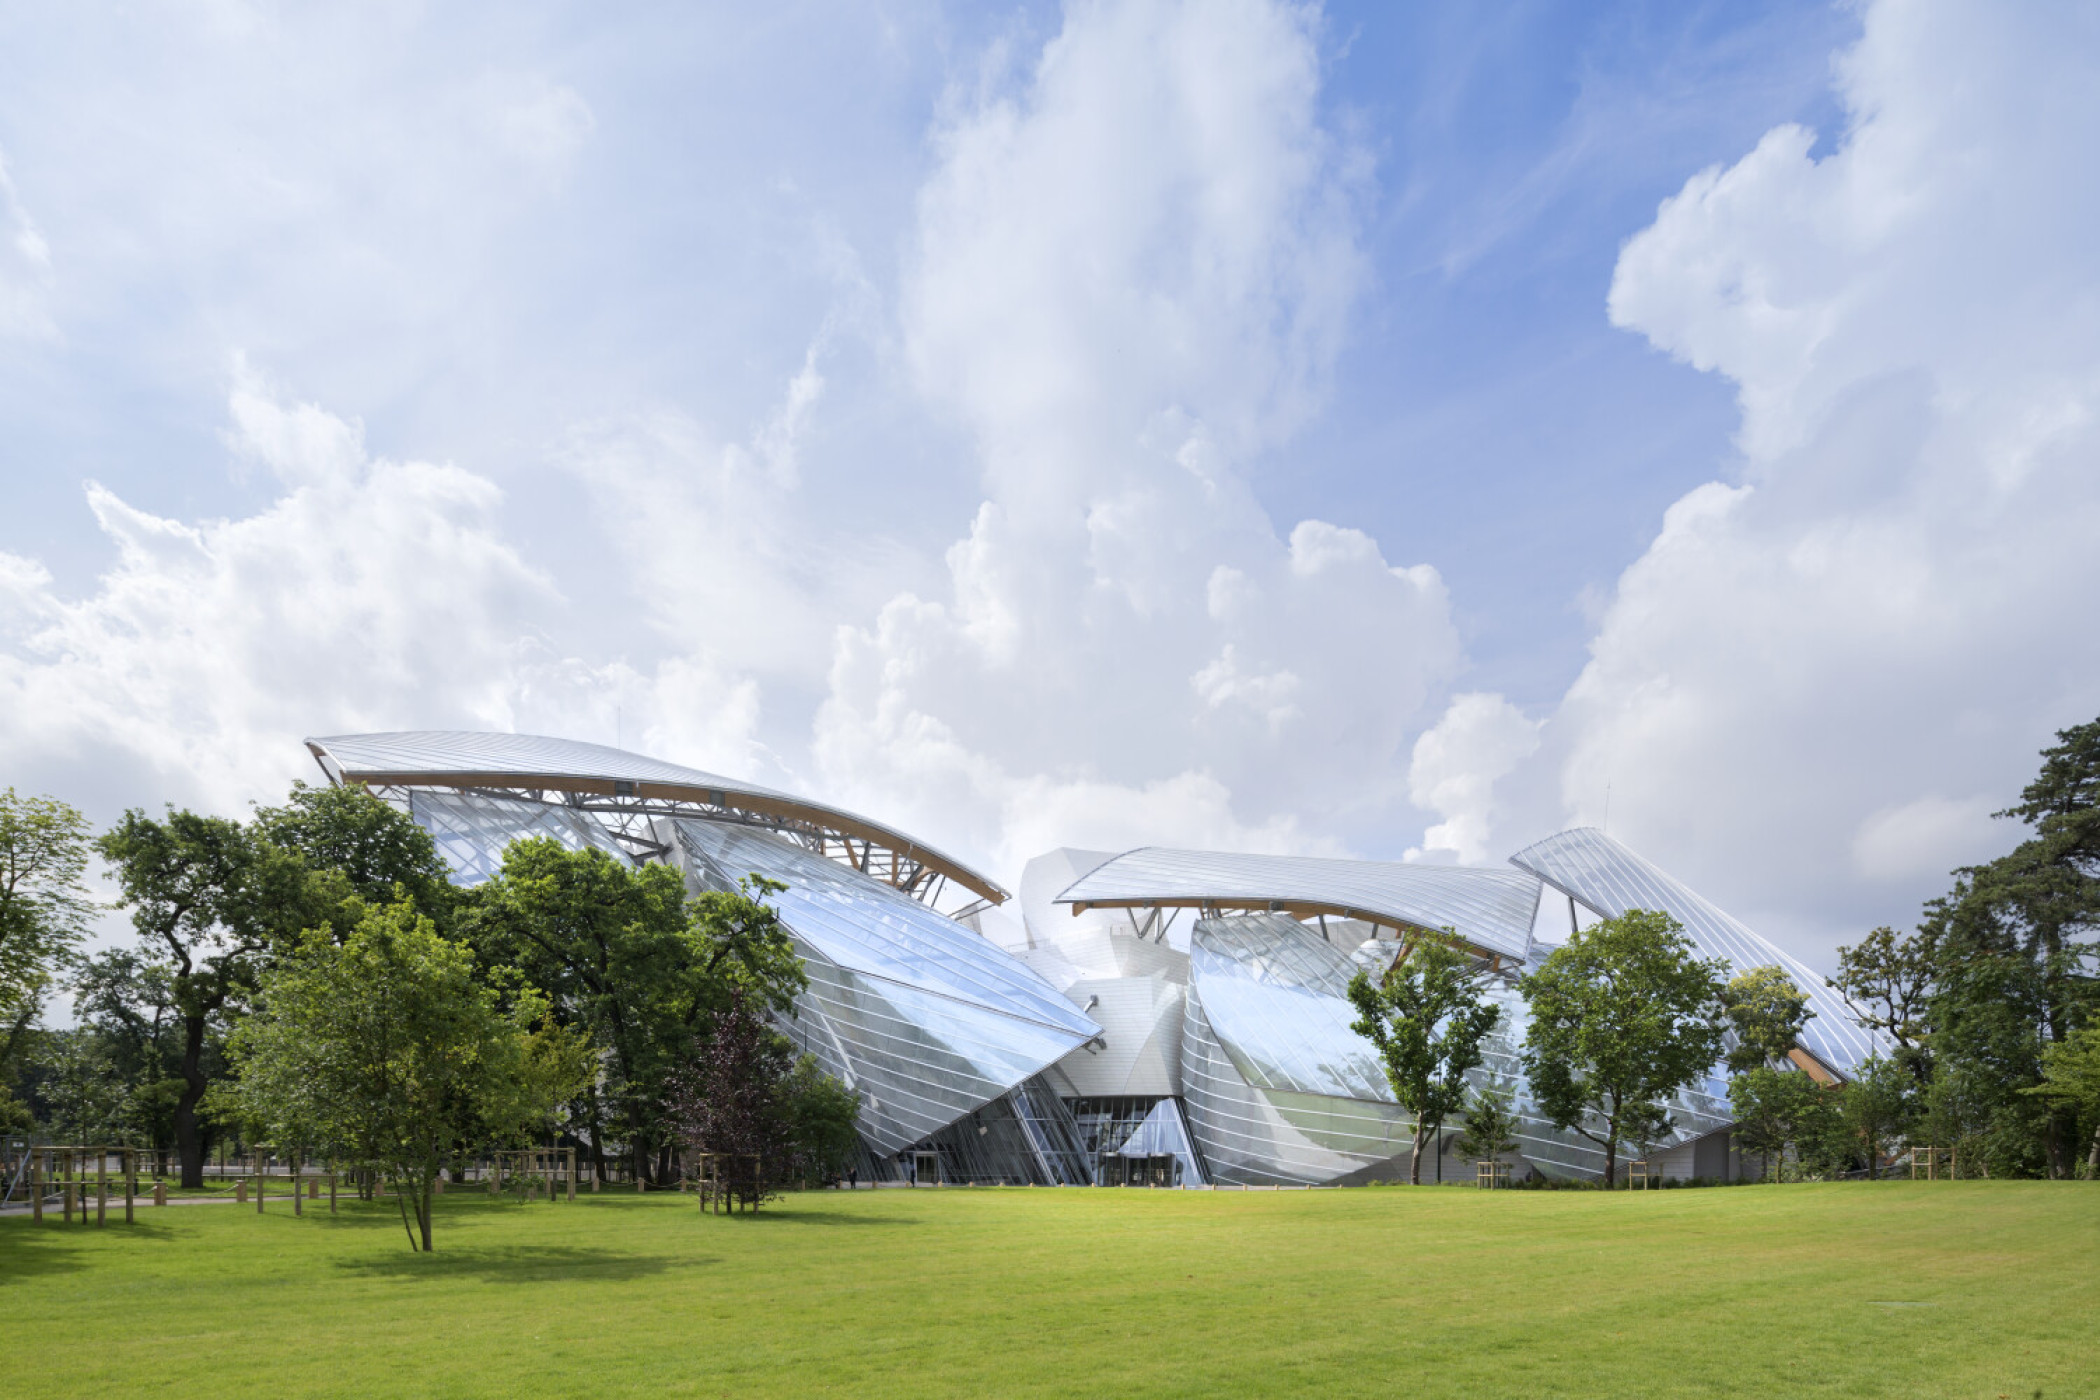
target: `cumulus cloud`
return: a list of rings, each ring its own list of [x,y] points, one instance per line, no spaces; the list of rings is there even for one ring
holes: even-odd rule
[[[1495,849],[1496,783],[1540,748],[1540,726],[1500,695],[1476,692],[1456,695],[1440,720],[1415,741],[1409,772],[1410,796],[1417,807],[1438,813],[1443,820],[1425,830],[1421,846],[1408,850],[1408,860],[1448,860],[1477,865],[1508,854]]]
[[[1953,865],[2004,849],[2013,833],[1982,815],[2014,794],[2055,727],[2093,717],[2100,673],[2089,617],[2100,588],[2100,254],[2100,186],[2080,175],[2100,134],[2100,20],[2074,9],[1888,0],[1865,11],[1863,35],[1836,68],[1848,123],[1820,156],[1811,132],[1782,126],[1732,166],[1696,174],[1624,248],[1609,295],[1613,320],[1682,359],[1735,381],[1741,404],[1742,478],[1697,488],[1671,508],[1654,543],[1620,580],[1590,651],[1550,730],[1563,818],[1596,821],[1610,789],[1614,830],[1745,913],[1828,939],[1907,917]]]
[[[940,162],[920,193],[918,240],[902,298],[906,356],[923,396],[970,435],[986,497],[947,555],[944,587],[895,594],[870,623],[841,628],[816,733],[816,762],[829,786],[883,803],[1008,865],[1049,844],[1151,841],[1307,849],[1405,802],[1404,744],[1459,656],[1443,581],[1428,565],[1394,566],[1362,531],[1305,520],[1281,538],[1247,484],[1319,402],[1364,273],[1356,221],[1366,162],[1318,120],[1319,63],[1311,13],[1268,3],[1140,3],[1075,7],[1030,70],[954,102],[934,141]]]
[[[281,396],[243,367],[230,396],[229,447],[273,475],[279,495],[249,517],[189,522],[152,514],[91,483],[86,500],[116,556],[85,596],[65,597],[40,563],[0,553],[0,752],[0,764],[29,781],[62,763],[72,778],[65,789],[97,806],[136,801],[142,788],[229,812],[308,773],[299,739],[314,732],[422,726],[592,728],[609,691],[633,692],[636,731],[691,759],[749,763],[758,698],[750,686],[692,659],[666,661],[647,676],[618,663],[594,668],[561,657],[538,622],[561,605],[555,586],[503,537],[498,489],[486,478],[450,465],[369,457],[358,424]],[[122,780],[116,794],[80,791],[85,776]]]

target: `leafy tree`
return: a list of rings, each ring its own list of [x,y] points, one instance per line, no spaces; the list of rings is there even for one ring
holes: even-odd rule
[[[669,1075],[665,1105],[669,1121],[687,1151],[688,1171],[695,1170],[700,1154],[716,1154],[728,1160],[722,1177],[736,1203],[757,1206],[791,1170],[792,1139],[785,1087],[795,1061],[791,1043],[767,1024],[743,988],[730,990],[728,1003],[714,1018],[709,1036],[696,1044],[693,1058]]]
[[[469,892],[460,928],[488,964],[512,966],[550,997],[558,1022],[578,1029],[605,1052],[600,1074],[583,1092],[574,1116],[587,1133],[596,1170],[603,1176],[608,1138],[625,1141],[638,1180],[663,1179],[674,1137],[662,1119],[667,1076],[740,986],[762,1006],[784,1012],[807,983],[789,934],[764,897],[785,887],[757,876],[734,891],[708,891],[688,899],[680,871],[662,864],[634,868],[597,849],[570,850],[549,838],[513,842],[498,876]]]
[[[312,787],[296,781],[283,807],[258,809],[252,825],[258,834],[283,849],[299,854],[311,872],[338,872],[350,892],[370,906],[392,903],[403,889],[422,912],[441,922],[450,913],[454,892],[447,867],[428,832],[402,810],[378,798],[360,785]]]
[[[69,805],[49,797],[19,797],[11,786],[0,793],[0,1102],[8,1102],[4,1081],[42,1010],[46,993],[78,947],[93,906],[82,883],[89,852],[89,827],[83,815]]]
[[[1477,1091],[1466,1111],[1463,1129],[1456,1141],[1457,1150],[1466,1157],[1476,1161],[1491,1159],[1518,1150],[1517,1132],[1520,1123],[1513,1110],[1509,1093],[1501,1088],[1489,1087]]]
[[[2042,1082],[2023,1091],[2073,1115],[2083,1126],[2090,1125],[2089,1148],[2081,1173],[2088,1179],[2100,1178],[2100,1023],[2076,1031],[2065,1041],[2048,1047],[2043,1053]]]
[[[182,1039],[176,1071],[183,1084],[174,1106],[173,1125],[184,1187],[201,1187],[205,1145],[198,1110],[211,1083],[209,1044],[251,991],[273,945],[314,920],[304,862],[236,821],[170,809],[162,822],[133,809],[95,844],[118,878],[122,904],[133,909],[133,923],[151,957],[165,956]]]
[[[135,950],[115,949],[86,960],[73,980],[74,1008],[81,1032],[95,1036],[124,1095],[119,1139],[165,1152],[174,1146],[174,1111],[184,1083],[176,1072],[180,1057],[181,1038],[171,968],[164,960],[143,957]],[[207,1062],[207,1078],[219,1067]]]
[[[2100,954],[2100,726],[2099,721],[2058,732],[2058,743],[2043,751],[2043,768],[2015,805],[1998,815],[2024,821],[2034,833],[2011,852],[1987,864],[1958,871],[1954,891],[1928,906],[1927,925],[1935,942],[1935,991],[1931,1001],[1934,1058],[1961,1062],[1974,1093],[1997,1089],[1985,1138],[2000,1170],[2022,1170],[2022,1157],[2056,1178],[2071,1175],[2081,1143],[2075,1112],[2056,1100],[2021,1092],[2043,1082],[2044,1056],[2093,1017],[2100,994],[2095,973]]]
[[[1870,1178],[1878,1178],[1883,1152],[1904,1135],[1916,1118],[1915,1080],[1903,1066],[1890,1060],[1874,1056],[1861,1064],[1853,1078],[1843,1086],[1838,1102],[1838,1116],[1846,1133],[1858,1146]]]
[[[861,1096],[821,1069],[812,1055],[799,1058],[783,1089],[783,1101],[797,1175],[821,1182],[835,1181],[846,1172],[858,1150],[857,1120]]]
[[[1766,1176],[1782,1171],[1788,1156],[1828,1136],[1838,1091],[1797,1070],[1779,1070],[1761,1065],[1732,1076],[1729,1088],[1741,1148],[1760,1155]]]
[[[472,951],[444,937],[405,900],[370,910],[341,942],[325,927],[303,935],[296,949],[262,976],[257,1009],[234,1030],[229,1041],[239,1074],[225,1095],[227,1107],[280,1145],[319,1150],[362,1165],[392,1185],[412,1249],[432,1250],[431,1211],[434,1184],[445,1163],[460,1153],[522,1142],[574,1088],[584,1060],[572,1035],[545,1022],[546,1001],[530,989],[517,991],[505,1009],[495,989],[476,976]]]
[[[1350,1028],[1375,1046],[1398,1105],[1415,1118],[1410,1157],[1410,1184],[1419,1185],[1423,1145],[1464,1103],[1467,1089],[1465,1075],[1482,1063],[1481,1043],[1497,1023],[1501,1012],[1482,995],[1483,973],[1451,932],[1419,937],[1377,985],[1366,972],[1357,972],[1346,992],[1359,1017]]]
[[[1860,1026],[1886,1032],[1915,1064],[1921,1057],[1927,1030],[1926,1018],[1934,989],[1935,941],[1929,929],[1905,936],[1884,925],[1871,931],[1859,944],[1837,949],[1838,975],[1826,984],[1840,992]]]
[[[1807,1021],[1814,1016],[1805,994],[1779,966],[1760,966],[1741,973],[1728,982],[1723,995],[1724,1009],[1738,1041],[1727,1062],[1731,1070],[1742,1072],[1786,1061]]]
[[[1605,1184],[1614,1185],[1619,1144],[1660,1138],[1670,1119],[1661,1101],[1705,1076],[1720,1057],[1724,1039],[1721,1017],[1723,963],[1699,960],[1679,924],[1667,914],[1634,909],[1575,933],[1519,984],[1532,1010],[1524,1051],[1524,1066],[1540,1107],[1557,1128],[1571,1129],[1601,1146],[1605,1154]]]

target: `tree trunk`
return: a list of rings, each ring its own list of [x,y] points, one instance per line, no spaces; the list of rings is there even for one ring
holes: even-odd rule
[[[175,1109],[174,1120],[182,1188],[190,1190],[202,1189],[203,1184],[203,1150],[196,1109],[208,1086],[201,1066],[206,1019],[201,1013],[185,1017],[183,1058],[180,1071],[184,1086]]]
[[[423,1252],[433,1252],[432,1240],[431,1217],[433,1200],[432,1175],[426,1171],[421,1179],[418,1209],[418,1217],[421,1239],[421,1248]]]
[[[2088,1179],[2100,1179],[2100,1123],[2096,1126],[2086,1164],[2086,1174]]]
[[[1410,1185],[1420,1186],[1420,1159],[1425,1127],[1424,1120],[1418,1117],[1415,1123],[1410,1154]]]
[[[1615,1123],[1605,1145],[1605,1168],[1604,1183],[1607,1190],[1613,1189],[1615,1185],[1616,1151],[1617,1136]]]

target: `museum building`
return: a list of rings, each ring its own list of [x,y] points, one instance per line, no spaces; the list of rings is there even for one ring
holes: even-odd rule
[[[1479,963],[1502,1015],[1475,1081],[1509,1088],[1522,1124],[1513,1170],[1573,1178],[1601,1175],[1602,1149],[1538,1115],[1518,1064],[1526,1011],[1514,980],[1550,950],[1557,929],[1643,907],[1672,913],[1701,952],[1736,969],[1778,964],[1808,993],[1814,1013],[1792,1058],[1815,1077],[1842,1081],[1868,1056],[1885,1052],[1809,969],[1621,844],[1588,827],[1549,837],[1493,869],[1142,848],[1120,854],[1059,850],[1028,862],[1017,899],[984,875],[896,828],[827,804],[601,745],[518,734],[426,731],[310,738],[307,746],[331,782],[362,784],[424,826],[463,885],[492,877],[510,841],[539,835],[629,862],[675,864],[693,889],[726,889],[754,871],[788,886],[774,900],[808,968],[809,986],[779,1028],[859,1096],[863,1178],[1081,1185],[1324,1185],[1405,1178],[1412,1123],[1395,1105],[1372,1047],[1353,1033],[1345,989],[1357,970],[1389,970],[1413,933],[1450,929]],[[1667,1176],[1730,1177],[1747,1169],[1732,1144],[1724,1074],[1720,1067],[1669,1105],[1676,1126],[1647,1156]],[[1473,1175],[1452,1153],[1453,1123],[1424,1176]]]

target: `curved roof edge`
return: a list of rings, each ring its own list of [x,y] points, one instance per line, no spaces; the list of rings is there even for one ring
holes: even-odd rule
[[[910,891],[927,873],[951,881],[992,904],[1005,903],[1009,891],[962,862],[889,826],[830,805],[604,745],[533,735],[467,731],[403,731],[307,738],[305,744],[331,782],[382,786],[472,788],[555,792],[584,799],[601,798],[608,809],[622,803],[689,811],[693,807],[731,812],[772,824],[804,827],[844,848],[845,862],[878,879],[876,851],[889,856],[890,883]]]
[[[1315,857],[1263,856],[1145,847],[1123,852],[1072,883],[1053,902],[1069,904],[1076,915],[1090,908],[1144,908],[1173,907],[1282,913],[1298,917],[1328,915],[1357,919],[1377,925],[1435,932],[1448,927],[1484,958],[1523,961],[1530,953],[1530,933],[1540,895],[1539,881],[1527,874],[1492,868],[1424,866]]]

